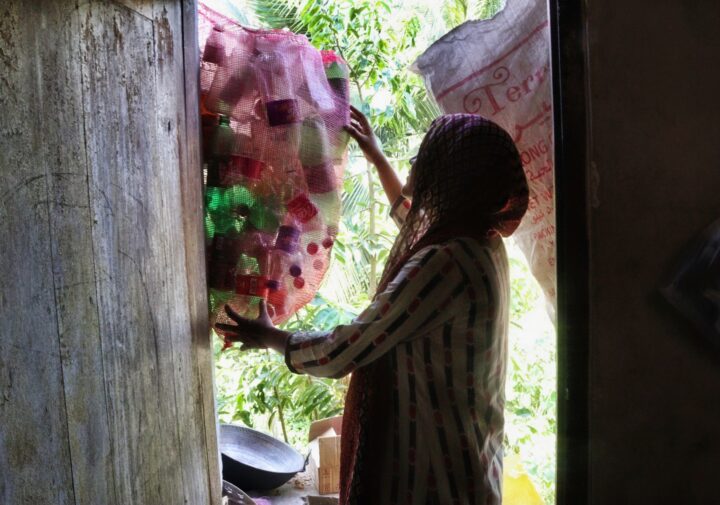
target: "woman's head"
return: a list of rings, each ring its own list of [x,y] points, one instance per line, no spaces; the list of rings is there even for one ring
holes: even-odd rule
[[[456,229],[466,229],[471,236],[481,231],[495,232],[508,236],[516,229],[528,206],[528,187],[519,154],[510,136],[496,124],[480,116],[469,114],[452,114],[439,117],[433,122],[422,143],[403,192],[412,198],[412,213],[421,213],[427,227],[433,229],[451,228]]]
[[[510,136],[496,124],[480,116],[468,114],[453,114],[439,117],[432,124],[422,143],[403,192],[412,198],[412,205],[389,256],[380,284],[384,286],[408,257],[425,246],[443,242],[452,238],[469,237],[484,240],[497,235],[508,236],[515,231],[528,207],[528,186],[519,154]]]

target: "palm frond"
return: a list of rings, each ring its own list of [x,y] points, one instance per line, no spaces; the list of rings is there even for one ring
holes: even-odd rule
[[[325,279],[325,284],[322,289],[323,294],[328,298],[340,304],[349,305],[356,303],[358,296],[367,292],[369,284],[368,276],[370,261],[369,257],[353,244],[345,244],[338,239],[333,250],[334,260]]]
[[[205,0],[205,3],[210,7],[219,12],[244,25],[249,25],[250,21],[248,17],[249,8],[231,0]]]
[[[297,0],[247,0],[248,4],[253,10],[259,22],[265,27],[275,29],[282,29],[286,28],[296,33],[305,33],[305,27],[301,15],[301,9]]]
[[[416,110],[416,116],[418,124],[412,126],[417,126],[416,131],[426,131],[432,121],[443,113],[442,112],[436,101],[427,94],[427,92],[424,92],[422,97],[417,97],[415,102]]]
[[[445,4],[442,12],[443,16],[442,16],[448,28],[453,28],[461,24],[468,19],[468,15],[469,11],[468,6],[468,0],[451,0],[444,3]]]
[[[493,17],[505,7],[505,0],[478,0],[473,3],[473,5],[469,15],[474,19],[489,19]]]
[[[346,184],[350,186],[350,191],[343,193],[342,200],[342,216],[353,216],[369,207],[370,203],[369,193],[366,185],[353,180],[351,184]],[[365,174],[359,174],[363,176]]]

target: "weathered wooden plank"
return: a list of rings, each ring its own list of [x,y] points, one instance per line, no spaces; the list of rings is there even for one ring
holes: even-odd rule
[[[187,287],[190,302],[189,309],[193,346],[194,365],[199,381],[200,400],[204,417],[202,422],[205,438],[205,450],[208,456],[207,466],[209,478],[211,503],[216,504],[221,502],[222,484],[220,458],[218,444],[217,418],[213,375],[214,360],[210,338],[206,281],[203,218],[202,174],[198,169],[201,165],[199,102],[199,56],[197,24],[197,0],[186,0],[183,4],[183,33],[184,79],[186,103],[185,114],[185,136],[181,141],[181,184],[183,200],[183,225],[185,232],[185,243],[187,268]]]
[[[43,137],[41,152],[47,176],[53,273],[67,422],[67,426],[75,501],[77,505],[115,504],[114,493],[113,457],[108,421],[97,304],[97,289],[92,240],[92,220],[87,182],[88,176],[83,117],[77,113],[82,110],[82,81],[79,48],[80,20],[77,10],[69,9],[65,0],[44,3],[42,28],[39,32],[48,45],[37,57],[47,77],[40,81],[41,94],[39,124]]]
[[[41,32],[27,29],[53,20],[42,17],[32,6],[18,2],[4,3],[0,7],[0,184],[0,323],[0,503],[13,505],[49,502],[65,505],[74,502],[66,419],[52,267],[48,188],[43,132],[43,80],[50,74],[40,56],[46,53],[55,41]]]
[[[181,478],[174,413],[173,384],[167,370],[172,370],[171,342],[167,321],[173,317],[168,308],[158,273],[173,266],[162,260],[167,230],[165,220],[172,204],[165,188],[173,183],[162,178],[177,167],[162,165],[158,156],[156,130],[158,107],[154,76],[156,69],[154,26],[151,20],[119,5],[97,2],[81,7],[84,38],[82,42],[84,104],[91,186],[90,190],[91,206],[96,224],[93,229],[95,262],[99,277],[99,309],[111,428],[115,458],[116,497],[119,503],[182,503]]]
[[[211,430],[215,423],[212,383],[205,381],[205,389],[198,370],[212,373],[212,362],[209,358],[200,365],[196,355],[208,356],[209,344],[207,323],[200,329],[192,320],[198,316],[207,318],[207,303],[204,288],[196,289],[188,278],[195,279],[204,273],[204,251],[192,248],[192,244],[197,244],[196,235],[202,236],[202,216],[192,210],[202,207],[200,160],[193,162],[186,156],[187,146],[186,97],[192,97],[195,105],[193,116],[198,114],[197,94],[185,89],[185,77],[186,65],[180,64],[184,60],[183,31],[172,28],[183,26],[183,5],[173,1],[157,1],[155,5],[155,32],[157,69],[156,74],[156,88],[165,92],[158,92],[158,115],[157,134],[160,159],[173,162],[168,165],[180,166],[180,170],[174,172],[173,184],[177,184],[174,194],[183,194],[183,199],[175,203],[179,206],[168,217],[170,242],[184,247],[166,250],[178,261],[177,270],[162,280],[170,287],[165,291],[172,297],[166,301],[178,315],[172,320],[183,323],[172,343],[176,408],[178,412],[178,419],[187,418],[209,410],[213,417],[207,421],[200,416],[195,423],[177,423],[186,499],[191,503],[207,503],[211,501],[207,478],[214,472],[207,465],[216,464],[214,480],[219,491],[214,503],[218,503],[220,482],[216,448],[212,450],[210,459],[206,447],[205,423],[209,421]],[[187,173],[195,173],[195,187],[182,185],[182,176]],[[193,10],[188,21],[193,23],[198,16]],[[192,312],[199,301],[203,307],[200,311]],[[197,149],[198,143],[197,137],[191,144]],[[186,209],[190,201],[194,209]],[[189,41],[188,45],[197,46],[195,42]],[[201,345],[195,345],[199,336]],[[181,314],[189,317],[181,319]]]

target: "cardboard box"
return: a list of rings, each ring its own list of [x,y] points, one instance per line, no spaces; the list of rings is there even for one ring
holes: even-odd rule
[[[318,474],[317,484],[319,493],[324,494],[338,493],[340,485],[340,443],[341,437],[337,435],[327,435],[318,438],[319,451]]]
[[[338,493],[340,486],[340,469],[341,435],[337,433],[334,426],[341,426],[341,418],[331,418],[318,421],[311,425],[310,434],[316,436],[309,442],[311,454],[309,467],[316,484],[318,491],[321,495]],[[324,431],[320,432],[323,427]]]

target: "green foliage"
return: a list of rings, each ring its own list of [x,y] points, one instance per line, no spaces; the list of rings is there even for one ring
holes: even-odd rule
[[[519,455],[530,477],[546,503],[555,503],[556,437],[556,359],[555,330],[546,313],[540,287],[532,276],[527,264],[518,248],[510,243],[508,249],[511,274],[511,326],[509,338],[509,358],[506,389],[506,450]]]
[[[447,25],[451,27],[457,26],[470,19],[488,19],[492,17],[504,7],[504,0],[450,0],[444,2],[443,17]]]
[[[341,413],[344,390],[341,382],[293,374],[287,367],[282,356],[266,351],[251,351],[243,354],[235,350],[228,350],[217,356],[218,411],[222,422],[241,422],[248,426],[263,429],[269,427],[281,437],[299,448],[303,448],[310,422]]]
[[[503,0],[481,0],[477,2],[476,1],[472,13],[473,19],[487,19],[492,17],[500,11],[504,7],[505,1]]]
[[[253,13],[261,25],[273,28],[282,29],[286,28],[296,33],[305,33],[304,27],[301,22],[298,16],[298,2],[269,0],[248,0]]]

